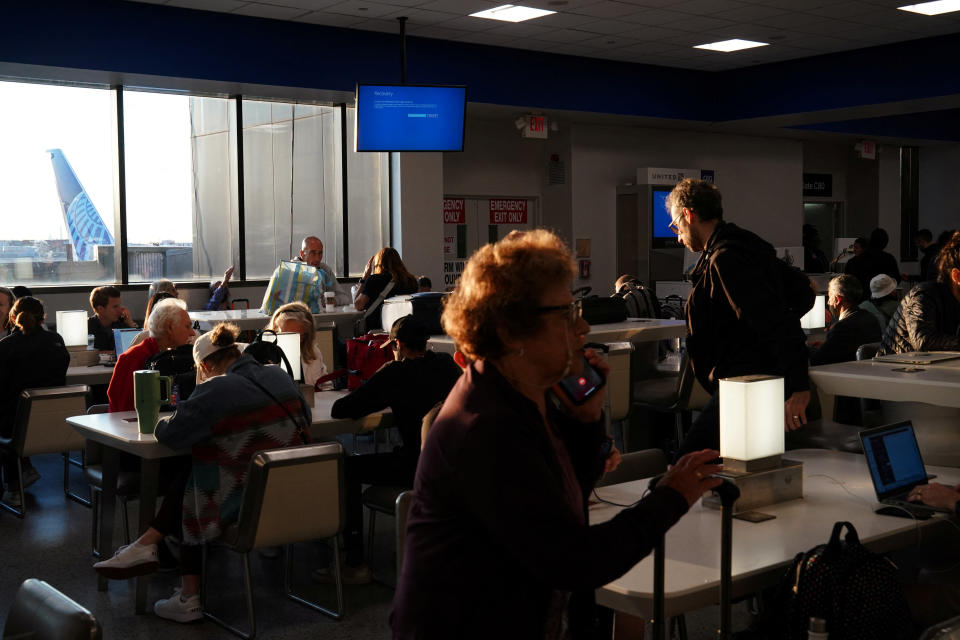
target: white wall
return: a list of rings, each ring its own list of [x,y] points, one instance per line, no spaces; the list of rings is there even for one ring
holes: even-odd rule
[[[930,229],[935,239],[943,230],[960,228],[960,180],[958,180],[958,168],[960,168],[960,145],[944,145],[946,146],[925,147],[920,150],[919,161],[919,227]]]
[[[443,248],[442,204],[444,192],[444,174],[443,153],[403,153],[394,155],[395,167],[399,168],[399,194],[394,190],[392,245],[400,254],[406,266],[415,276],[426,275],[431,278],[435,290],[442,290],[443,274],[442,270]]]
[[[753,231],[777,246],[797,246],[801,244],[803,155],[800,142],[791,140],[650,129],[579,125],[572,131],[572,200],[574,237],[592,239],[592,279],[578,284],[588,284],[601,293],[611,288],[616,278],[616,253],[615,192],[618,185],[635,182],[636,168],[648,166],[715,169],[717,184],[723,195],[724,218]]]

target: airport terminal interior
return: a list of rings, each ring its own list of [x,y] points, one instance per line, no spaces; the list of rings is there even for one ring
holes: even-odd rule
[[[472,252],[516,229],[551,228],[570,245],[579,271],[573,285],[609,297],[619,274],[631,273],[655,287],[661,300],[690,292],[685,278],[696,258],[676,242],[662,198],[683,177],[713,182],[723,194],[724,218],[770,241],[781,257],[804,269],[804,228],[814,229],[830,272],[842,271],[857,239],[883,227],[903,275],[919,276],[918,229],[940,233],[960,226],[960,9],[932,16],[890,0],[531,0],[534,18],[498,18],[495,0],[104,0],[90,3],[39,0],[0,6],[0,286],[26,285],[44,302],[50,326],[59,311],[88,310],[91,287],[116,284],[135,321],[142,324],[151,281],[173,279],[190,311],[202,309],[215,283],[233,266],[229,290],[235,308],[259,309],[278,263],[296,257],[305,235],[323,240],[323,261],[349,290],[381,247],[395,247],[412,273],[430,277],[434,291],[451,291]],[[116,582],[99,592],[90,551],[90,510],[63,497],[59,454],[36,457],[42,480],[28,493],[24,519],[0,511],[0,621],[26,577],[44,579],[95,613],[107,638],[232,637],[209,621],[187,628],[134,611],[134,580]],[[281,559],[251,554],[259,637],[386,638],[395,582],[393,518],[382,516],[374,537],[375,583],[345,587],[345,616],[339,622],[283,599]],[[459,106],[438,114],[409,113],[407,119],[453,126],[453,137],[419,149],[412,140],[364,141],[385,106],[365,111],[357,96],[366,88],[391,91],[412,87],[459,90]],[[330,548],[319,542],[297,545],[299,577],[314,596],[330,598],[334,592],[311,581],[308,569],[329,559]],[[689,638],[714,637],[720,613],[713,603],[685,616]],[[176,585],[175,574],[157,574],[149,583],[149,603]],[[222,585],[242,581],[239,559],[224,554]],[[373,450],[374,440],[341,435],[347,452]],[[734,604],[734,628],[748,625],[750,601]],[[954,447],[928,463],[960,468]],[[234,588],[227,615],[243,617],[241,590]],[[958,408],[951,402],[929,420],[956,420]],[[74,467],[73,490],[86,490]],[[822,294],[830,277],[814,278]],[[346,338],[353,320],[336,328]]]

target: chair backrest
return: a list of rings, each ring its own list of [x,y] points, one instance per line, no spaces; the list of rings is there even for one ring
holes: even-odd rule
[[[647,477],[651,477],[664,472],[667,468],[667,461],[662,449],[648,449],[629,453],[623,455],[619,466],[614,470],[604,474],[595,485],[599,487],[631,481]]]
[[[685,350],[681,358],[677,397],[677,408],[680,410],[699,410],[703,408],[710,397],[710,395],[699,382],[694,374],[688,353]]]
[[[607,382],[607,400],[609,404],[609,416],[611,420],[624,420],[629,413],[631,404],[631,357],[635,346],[629,342],[609,343],[610,350],[607,355],[607,362],[610,367],[610,372]]]
[[[67,386],[27,389],[21,393],[18,404],[14,430],[14,439],[15,447],[22,457],[48,453],[58,453],[83,449],[85,445],[85,439],[66,422],[66,418],[84,414],[86,410],[86,398],[90,390],[87,385],[71,385]]]
[[[398,495],[395,503],[396,561],[397,580],[399,582],[402,566],[406,527],[408,513],[414,497],[414,493],[411,489]]]
[[[880,348],[881,343],[877,342],[861,344],[856,351],[856,360],[864,360],[873,359],[876,355]]]
[[[237,524],[238,534],[234,546],[241,552],[265,546],[280,546],[301,541],[330,538],[340,533],[345,523],[345,507],[343,473],[343,449],[337,441],[303,446],[261,451],[255,454],[251,460]]]
[[[18,589],[3,629],[3,638],[29,638],[33,640],[99,640],[102,636],[102,628],[92,613],[45,582],[32,578],[24,581]]]
[[[322,356],[328,371],[332,372],[337,368],[335,359],[336,325],[334,322],[318,322],[316,326],[316,344]]]

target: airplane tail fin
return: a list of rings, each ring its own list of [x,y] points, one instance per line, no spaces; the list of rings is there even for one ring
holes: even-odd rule
[[[61,149],[49,149],[50,155],[63,215],[74,249],[75,261],[90,261],[96,259],[95,246],[100,245],[114,245],[114,238],[104,223],[98,211],[83,188]]]

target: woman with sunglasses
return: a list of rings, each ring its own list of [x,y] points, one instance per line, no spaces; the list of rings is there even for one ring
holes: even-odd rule
[[[473,255],[443,311],[443,327],[471,362],[445,402],[423,446],[414,486],[415,495],[408,519],[403,565],[391,619],[394,638],[559,638],[590,625],[588,606],[571,606],[571,592],[587,593],[619,577],[650,552],[656,542],[704,492],[720,483],[708,476],[720,468],[708,463],[718,456],[717,451],[699,451],[680,460],[647,497],[604,524],[589,526],[586,498],[605,468],[615,466],[602,421],[603,388],[577,407],[556,390],[561,379],[582,373],[585,359],[605,376],[610,368],[583,343],[589,329],[570,290],[576,269],[567,246],[552,232],[537,230],[513,233]]]

